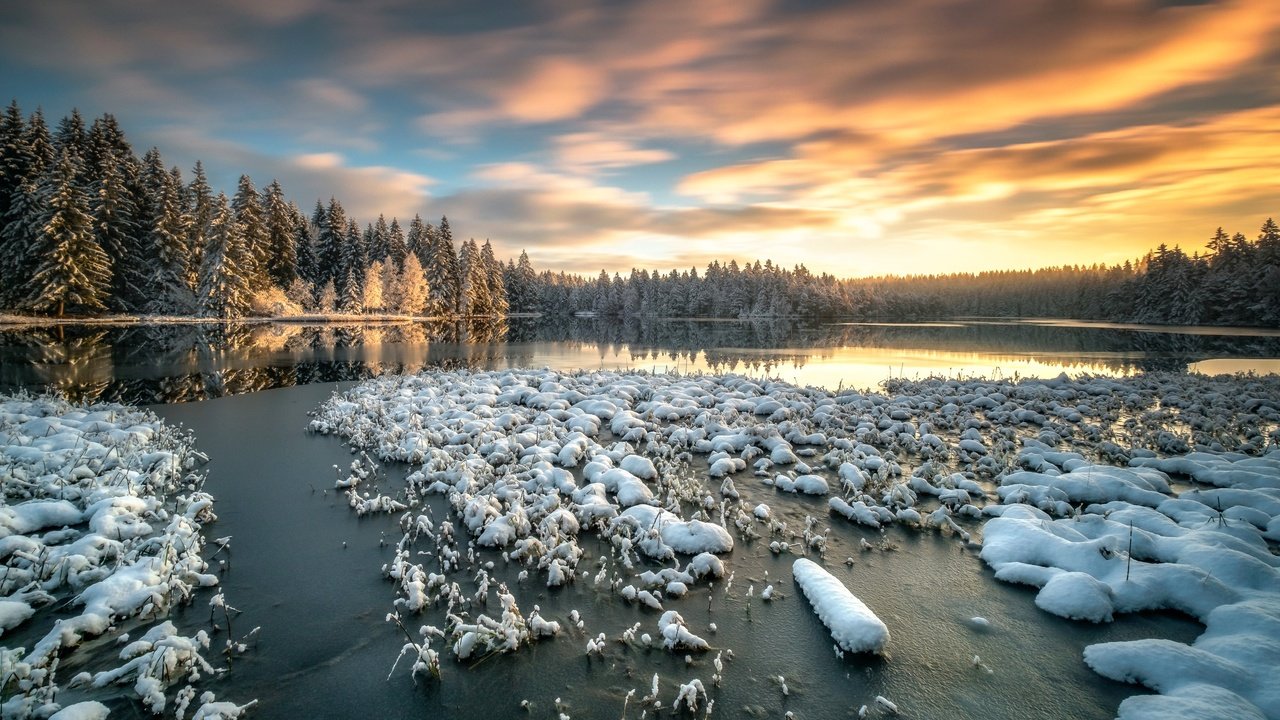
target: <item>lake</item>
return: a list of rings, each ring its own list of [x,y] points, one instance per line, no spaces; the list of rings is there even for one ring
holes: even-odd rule
[[[99,399],[138,403],[174,403],[311,383],[361,379],[385,372],[411,372],[430,367],[609,369],[724,373],[777,377],[800,385],[871,389],[888,377],[958,376],[1051,377],[1063,372],[1117,375],[1151,370],[1280,373],[1280,331],[1109,325],[1068,321],[969,321],[907,324],[865,323],[816,323],[790,319],[767,321],[709,321],[633,318],[515,318],[499,321],[342,325],[306,325],[289,323],[149,325],[62,325],[51,327],[0,327],[0,387],[37,389],[48,385],[78,399]]]
[[[224,698],[261,701],[257,717],[527,717],[619,718],[628,689],[647,694],[652,674],[660,674],[663,708],[669,708],[679,683],[709,676],[713,652],[694,655],[625,647],[614,640],[635,622],[656,636],[658,613],[627,604],[589,580],[609,547],[584,533],[582,575],[570,586],[548,590],[535,579],[521,583],[497,552],[480,552],[496,580],[507,581],[526,615],[538,603],[543,616],[568,626],[569,611],[580,610],[588,625],[508,654],[463,664],[444,658],[442,680],[411,682],[406,661],[387,679],[405,636],[384,618],[396,594],[377,569],[393,558],[398,516],[356,517],[333,489],[335,466],[348,466],[353,454],[338,439],[305,433],[309,415],[335,388],[372,375],[437,367],[629,368],[650,371],[735,372],[827,387],[873,387],[885,377],[949,374],[1053,377],[1059,373],[1129,374],[1146,370],[1274,372],[1280,369],[1280,336],[1267,331],[1210,333],[1066,323],[980,321],[893,325],[575,319],[556,322],[516,319],[501,324],[307,326],[287,324],[29,328],[0,330],[0,385],[7,389],[52,386],[74,397],[148,404],[166,420],[191,428],[210,460],[208,488],[219,500],[213,534],[233,536],[231,566],[222,578],[229,602],[244,612],[235,621],[237,634],[261,626],[257,642],[213,688]],[[735,586],[696,587],[674,607],[715,648],[733,648],[720,689],[710,689],[719,717],[855,717],[859,706],[882,694],[897,703],[906,717],[1106,718],[1137,688],[1100,679],[1080,661],[1085,644],[1157,636],[1189,643],[1202,626],[1173,613],[1123,616],[1106,626],[1060,620],[1035,608],[1032,590],[996,582],[974,552],[953,536],[891,528],[884,533],[829,519],[822,499],[776,500],[772,488],[742,482],[743,503],[768,502],[794,527],[810,514],[831,525],[827,567],[884,619],[894,633],[888,658],[834,657],[829,635],[789,576],[793,556],[772,554],[766,541],[742,542],[730,557]],[[192,629],[208,621],[203,596],[178,619]],[[586,641],[602,631],[611,639],[602,657],[585,655]],[[775,582],[780,596],[767,604],[744,593]],[[427,499],[437,519],[447,516],[447,503],[435,495]],[[407,468],[392,465],[385,486],[394,489]],[[986,631],[969,625],[975,615],[991,621]],[[624,716],[641,716],[634,702]]]

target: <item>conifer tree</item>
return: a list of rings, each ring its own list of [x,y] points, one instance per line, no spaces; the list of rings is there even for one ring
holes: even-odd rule
[[[115,310],[125,309],[119,301],[122,291],[122,279],[128,277],[121,266],[122,261],[138,233],[134,200],[123,174],[123,165],[104,157],[100,170],[95,196],[89,199],[96,241],[110,260],[113,269],[107,303],[109,308]]]
[[[375,260],[371,263],[366,271],[363,286],[363,295],[361,304],[365,312],[373,312],[383,310],[385,306],[385,300],[383,296],[383,286],[384,262]]]
[[[225,194],[220,193],[214,201],[210,224],[204,233],[207,243],[203,256],[199,289],[201,314],[207,317],[231,319],[241,316],[249,309],[251,292],[248,282],[248,275],[242,270],[245,265],[252,263],[252,257],[246,245],[241,225]]]
[[[397,272],[402,268],[408,252],[404,233],[397,220],[393,217],[388,233],[387,261],[395,265]]]
[[[368,258],[370,263],[377,261],[385,261],[389,253],[389,236],[390,230],[384,215],[380,215],[372,228],[372,232],[368,246]]]
[[[461,314],[465,316],[486,315],[491,314],[491,303],[488,293],[487,270],[478,247],[474,239],[469,239],[461,245],[459,261],[463,277]]]
[[[495,257],[490,241],[487,238],[480,250],[480,262],[485,272],[485,294],[487,298],[487,313],[493,315],[506,315],[509,310],[509,304],[503,276],[503,266]]]
[[[215,200],[202,163],[197,160],[192,171],[193,175],[186,192],[188,221],[186,246],[189,256],[187,282],[192,289],[198,291],[200,271],[202,264],[203,253],[208,241],[205,233],[211,224]]]
[[[338,284],[346,278],[339,278],[342,259],[342,250],[347,221],[343,206],[332,196],[326,209],[322,209],[318,203],[312,220],[318,220],[317,225],[318,229],[316,254],[319,262],[319,276],[316,281],[317,286],[323,286],[324,281],[334,280],[336,293],[339,289]]]
[[[410,253],[406,259],[404,270],[399,273],[396,287],[393,293],[396,303],[396,311],[402,314],[417,315],[423,313],[429,292],[429,287],[421,266],[415,254]]]
[[[85,163],[88,147],[86,126],[83,119],[78,110],[73,108],[70,114],[61,119],[52,137],[54,154],[66,153],[70,156],[77,173],[83,174],[86,169]],[[82,178],[78,176],[78,182],[82,182]]]
[[[110,283],[110,261],[95,239],[87,200],[77,183],[76,159],[70,150],[64,150],[58,160],[48,168],[37,189],[40,205],[44,208],[33,248],[34,270],[27,284],[26,306],[38,311],[54,311],[62,317],[67,307],[89,310],[104,310]]]
[[[243,268],[250,291],[257,292],[266,289],[270,283],[267,271],[270,250],[264,211],[261,199],[250,177],[242,174],[239,179],[236,193],[232,201],[232,205],[248,255],[248,259]]]
[[[295,237],[295,245],[297,256],[297,276],[301,278],[309,285],[314,285],[320,274],[314,248],[314,240],[310,223],[295,209],[296,214],[294,227]]]
[[[16,186],[10,197],[6,216],[0,220],[0,297],[8,307],[19,304],[25,299],[23,289],[35,270],[35,249],[45,209],[39,191],[39,185],[53,161],[53,148],[42,111],[38,108],[29,118],[23,130],[15,166],[22,172],[21,177],[13,177]]]
[[[423,258],[430,259],[430,254],[428,248],[428,238],[425,226],[420,216],[416,214],[409,225],[406,240],[406,246],[407,252],[417,255],[420,262],[424,268],[429,268],[429,264]]]
[[[165,169],[158,150],[154,149],[146,155],[140,184],[148,199],[147,213],[141,218],[144,224],[138,228],[144,256],[148,259],[142,272],[141,308],[154,313],[191,313],[194,298],[189,293],[186,243],[188,234],[184,212],[183,192],[181,182]]]
[[[340,282],[334,283],[338,298],[337,307],[339,311],[352,313],[361,311],[361,302],[363,295],[362,285],[364,277],[364,268],[361,258],[361,233],[355,221],[350,219],[347,224],[345,241],[342,246],[339,274]]]
[[[283,190],[278,181],[273,179],[264,192],[264,210],[266,229],[266,268],[269,279],[276,287],[287,288],[297,274],[297,253],[295,227],[296,208],[291,208],[284,198]]]

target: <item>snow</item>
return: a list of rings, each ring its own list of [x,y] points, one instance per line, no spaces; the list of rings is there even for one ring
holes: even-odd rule
[[[411,464],[404,488],[360,488],[364,496],[402,503],[404,534],[387,577],[399,585],[396,608],[416,612],[449,607],[445,633],[460,658],[479,651],[478,621],[456,614],[469,601],[452,577],[461,571],[475,575],[477,548],[498,545],[506,562],[522,564],[521,581],[543,572],[550,587],[579,581],[580,535],[596,534],[610,549],[585,576],[601,591],[668,618],[659,631],[681,637],[678,607],[701,595],[695,585],[727,576],[724,593],[734,588],[732,566],[737,547],[761,539],[773,553],[824,554],[831,539],[811,515],[801,525],[793,510],[820,502],[800,495],[826,496],[827,516],[856,523],[853,541],[866,553],[889,546],[876,532],[895,524],[948,538],[980,553],[999,581],[1034,585],[1039,608],[1075,621],[1106,622],[1122,613],[1174,608],[1207,623],[1220,609],[1276,600],[1278,560],[1267,544],[1280,538],[1280,430],[1250,414],[1250,399],[1280,393],[1276,380],[1175,375],[1037,380],[889,380],[881,393],[831,392],[733,376],[510,369],[484,372],[461,370],[375,378],[333,397],[315,413],[310,430],[339,436],[377,460]],[[832,575],[807,558],[793,564],[793,575],[843,651],[882,651],[888,629]],[[1104,643],[1088,650],[1099,673],[1160,684],[1158,700],[1133,700],[1125,709],[1156,702],[1169,709],[1192,693],[1149,672],[1143,659],[1156,646],[1109,651]],[[1242,665],[1240,646],[1269,647],[1267,624],[1254,622],[1229,642],[1194,648]],[[1273,717],[1265,692],[1248,685],[1220,686]],[[451,515],[437,524],[420,507],[427,492],[444,497]],[[732,592],[750,597],[777,584],[755,578]],[[609,637],[599,634],[587,651],[602,654]],[[420,555],[440,566],[434,573],[417,564]],[[761,502],[769,488],[778,500],[774,509]],[[981,632],[991,625],[974,618],[968,625]],[[1265,658],[1249,661],[1266,670],[1276,663]]]
[[[827,626],[836,642],[845,651],[857,653],[864,652],[881,653],[890,639],[888,628],[867,606],[847,589],[839,580],[813,561],[801,557],[793,563],[793,576],[812,605],[820,620]]]
[[[158,713],[175,698],[167,690],[191,669],[208,678],[224,672],[203,660],[209,637],[202,631],[185,638],[165,618],[198,590],[218,584],[203,558],[204,526],[214,521],[213,498],[202,490],[204,457],[195,450],[190,435],[167,426],[153,414],[123,405],[73,405],[57,398],[0,395],[0,552],[6,561],[0,599],[0,632],[6,633],[34,622],[45,628],[29,648],[0,648],[0,656],[15,685],[3,708],[6,718],[53,712],[40,707],[59,690],[53,670],[71,653],[92,657],[101,652],[102,642],[87,643],[98,636],[115,634],[126,620],[157,622],[119,655],[124,665],[92,675],[83,672],[69,682],[99,688],[118,682],[129,685],[145,705]],[[57,711],[54,718],[103,718],[106,708],[90,698]],[[55,603],[73,611],[57,620],[40,608]]]

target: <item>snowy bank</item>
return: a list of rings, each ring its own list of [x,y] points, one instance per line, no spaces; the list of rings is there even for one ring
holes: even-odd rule
[[[194,678],[222,673],[203,657],[211,643],[205,630],[187,638],[165,619],[176,606],[192,602],[197,590],[219,584],[203,557],[205,524],[214,521],[213,498],[202,490],[204,457],[194,450],[191,436],[166,425],[150,412],[119,405],[73,405],[56,398],[0,395],[0,556],[5,566],[0,581],[0,634],[32,626],[48,628],[31,647],[0,647],[0,664],[5,676],[2,712],[5,718],[45,717],[56,712],[63,717],[100,717],[100,704],[88,701],[59,710],[56,670],[67,654],[76,653],[77,666],[106,669],[78,674],[69,684],[101,688],[117,683],[130,685],[146,707],[157,713],[174,706],[185,709],[195,696]],[[124,664],[111,670],[105,653],[83,650],[81,644],[100,636],[117,635],[124,625],[155,624],[119,654]],[[56,604],[80,610],[59,620],[42,608]],[[171,695],[168,690],[181,682],[186,686]]]

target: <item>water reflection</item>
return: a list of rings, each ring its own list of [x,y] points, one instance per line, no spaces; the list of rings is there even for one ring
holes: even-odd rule
[[[411,372],[427,368],[547,366],[563,369],[591,368],[730,372],[779,377],[801,383],[832,387],[872,387],[888,376],[933,374],[1051,376],[1064,371],[1122,374],[1150,370],[1273,371],[1280,356],[1280,336],[1169,333],[1143,329],[1019,323],[969,322],[909,324],[815,324],[784,320],[759,322],[575,318],[511,318],[449,322],[304,325],[288,323],[23,327],[0,330],[0,389],[51,387],[73,398],[146,403],[184,402],[292,385],[362,379],[386,372]]]

